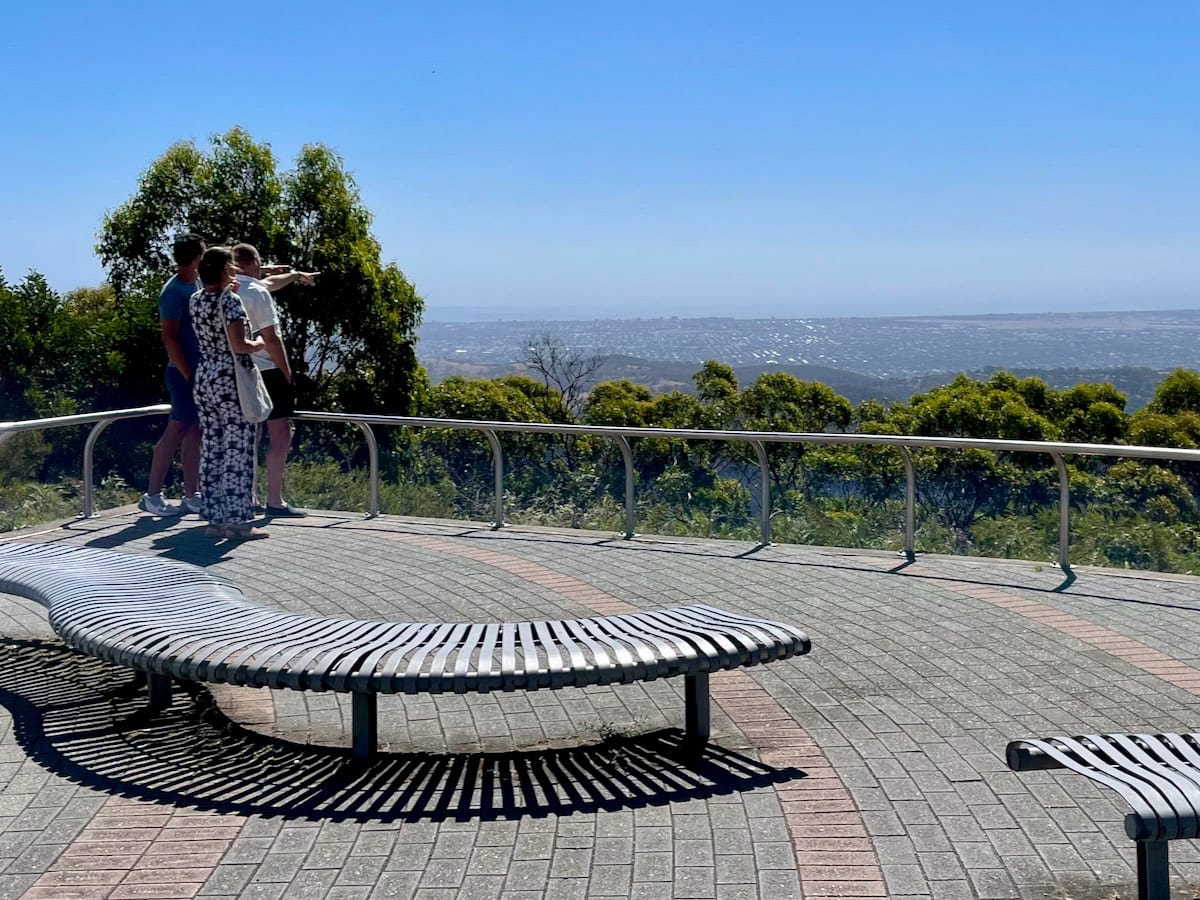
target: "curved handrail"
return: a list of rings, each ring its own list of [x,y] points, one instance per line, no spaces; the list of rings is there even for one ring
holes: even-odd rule
[[[83,424],[93,424],[107,419],[112,421],[143,416],[169,413],[171,407],[167,404],[158,404],[150,406],[121,410],[87,413],[40,419],[0,422],[0,435]]]
[[[17,433],[78,425],[93,424],[85,444],[82,465],[82,478],[84,489],[82,517],[89,518],[95,515],[95,502],[93,468],[93,453],[95,444],[101,433],[115,421],[153,415],[162,415],[170,412],[170,404],[158,404],[150,406],[112,411],[20,421],[0,422],[0,444],[9,436]]]
[[[732,441],[752,444],[763,476],[760,543],[770,543],[769,492],[765,470],[765,444],[865,445],[894,447],[902,453],[906,477],[905,556],[915,557],[914,538],[915,477],[910,450],[930,448],[1049,454],[1058,472],[1060,491],[1059,566],[1069,574],[1069,484],[1063,454],[1194,462],[1200,462],[1200,450],[1143,446],[877,434],[734,431],[486,421],[301,410],[292,416],[298,420],[351,424],[362,430],[369,444],[369,518],[379,511],[378,455],[370,425],[422,428],[448,428],[481,432],[493,450],[495,527],[503,527],[503,459],[497,432],[536,433],[569,436],[599,435],[616,441],[626,465],[626,537],[633,537],[633,491],[628,440],[642,438]],[[91,475],[91,454],[97,435],[113,421],[170,412],[166,404],[147,407],[14,422],[0,422],[0,440],[11,433],[84,424],[95,425],[84,452],[84,515],[93,515],[94,493]]]

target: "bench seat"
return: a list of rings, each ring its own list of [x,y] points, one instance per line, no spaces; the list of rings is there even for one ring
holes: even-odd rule
[[[1139,898],[1168,899],[1168,841],[1200,837],[1200,733],[1146,734],[1100,734],[1072,737],[1066,736],[1012,741],[1005,750],[1009,767],[1016,771],[1065,768],[1117,792],[1132,808],[1123,821],[1127,836],[1136,842]]]
[[[264,607],[249,601],[231,581],[197,567],[163,559],[74,546],[0,543],[0,592],[22,596],[45,605],[52,629],[70,646],[87,654],[149,673],[152,701],[158,706],[170,700],[170,679],[301,690],[350,692],[354,695],[355,756],[369,755],[375,744],[375,696],[381,693],[458,693],[587,687],[685,675],[689,737],[702,741],[708,736],[708,672],[779,660],[810,651],[809,638],[797,628],[700,604],[632,614],[571,619],[480,623],[396,623],[313,616]]]

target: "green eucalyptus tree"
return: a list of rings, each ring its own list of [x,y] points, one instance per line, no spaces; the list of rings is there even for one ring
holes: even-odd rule
[[[291,170],[281,171],[271,147],[237,127],[211,138],[209,147],[202,150],[189,141],[172,145],[144,171],[131,198],[104,217],[96,245],[120,303],[134,301],[133,288],[147,277],[165,279],[171,270],[170,249],[175,234],[191,230],[213,243],[244,241],[255,244],[267,260],[322,272],[315,287],[287,287],[279,296],[283,331],[296,374],[301,404],[395,414],[411,414],[427,384],[415,356],[415,334],[424,308],[422,299],[395,264],[382,262],[380,245],[370,231],[371,216],[340,156],[320,143],[303,146]],[[142,296],[139,301],[152,304],[156,298]]]

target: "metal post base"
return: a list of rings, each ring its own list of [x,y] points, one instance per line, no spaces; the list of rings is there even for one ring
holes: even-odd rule
[[[703,672],[685,676],[686,732],[687,739],[690,744],[703,746],[708,741],[710,734],[710,710],[709,673]]]
[[[1168,853],[1168,842],[1164,840],[1136,842],[1137,852],[1138,900],[1170,900]]]
[[[352,758],[356,760],[367,760],[375,755],[377,748],[377,694],[368,692],[356,692],[352,695]]]
[[[159,710],[167,708],[171,705],[172,699],[173,682],[170,676],[147,671],[147,680],[149,700],[149,707],[153,710]]]

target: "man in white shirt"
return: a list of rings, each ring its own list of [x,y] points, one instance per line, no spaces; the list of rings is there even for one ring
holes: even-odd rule
[[[262,336],[265,348],[251,357],[259,368],[273,403],[273,410],[267,421],[268,445],[266,455],[268,490],[265,511],[270,517],[303,517],[307,512],[291,506],[283,499],[283,475],[291,440],[290,417],[296,407],[292,372],[280,333],[280,322],[277,308],[271,292],[296,282],[312,285],[315,274],[290,271],[264,276],[260,255],[253,245],[242,243],[232,247],[235,261],[242,273],[237,276],[239,294],[245,307],[253,336]]]

